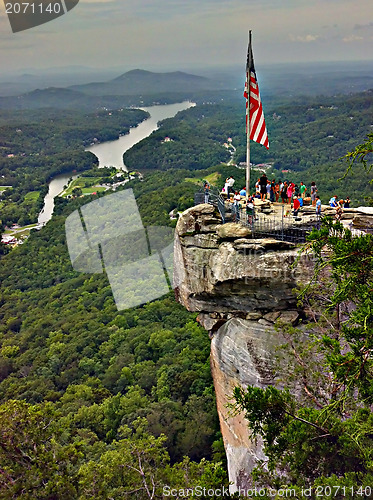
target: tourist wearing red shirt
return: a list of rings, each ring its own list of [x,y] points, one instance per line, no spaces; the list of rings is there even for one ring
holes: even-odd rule
[[[298,215],[298,212],[300,208],[300,203],[297,197],[294,197],[293,202],[293,215],[296,216]]]

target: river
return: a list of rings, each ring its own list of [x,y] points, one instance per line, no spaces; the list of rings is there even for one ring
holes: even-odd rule
[[[158,129],[158,122],[164,119],[173,117],[179,112],[194,106],[196,104],[189,101],[166,105],[160,105],[142,108],[150,114],[150,117],[142,122],[137,126],[130,129],[129,133],[114,141],[109,141],[97,144],[86,149],[96,155],[99,160],[99,167],[112,166],[120,169],[127,170],[123,162],[123,154],[134,145],[150,135],[154,131]],[[54,198],[61,193],[71,177],[77,178],[76,171],[55,176],[49,183],[49,190],[44,199],[44,206],[38,217],[38,225],[44,225],[51,219],[54,209]]]
[[[43,225],[50,220],[52,216],[54,208],[54,198],[60,194],[64,190],[64,186],[68,184],[68,180],[71,178],[76,179],[78,176],[75,171],[57,175],[50,181],[49,185],[49,189],[47,194],[44,199],[44,205],[42,210],[39,214],[38,219],[38,225]]]
[[[138,126],[131,128],[129,133],[114,141],[108,141],[91,146],[85,150],[96,155],[99,160],[99,167],[112,166],[120,169],[127,170],[123,162],[123,153],[158,129],[158,122],[167,118],[174,117],[180,111],[185,110],[196,105],[188,100],[184,102],[166,105],[160,105],[142,108],[139,108],[149,113],[150,117],[139,124]]]

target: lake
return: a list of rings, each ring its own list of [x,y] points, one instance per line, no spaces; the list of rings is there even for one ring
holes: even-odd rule
[[[158,129],[158,122],[167,118],[172,118],[179,112],[194,106],[196,104],[189,101],[166,105],[159,105],[142,108],[141,109],[149,113],[150,117],[138,125],[130,130],[129,134],[120,137],[114,141],[109,141],[93,145],[86,149],[96,155],[99,160],[99,167],[113,166],[127,171],[127,169],[123,162],[123,153],[148,136],[154,131]]]

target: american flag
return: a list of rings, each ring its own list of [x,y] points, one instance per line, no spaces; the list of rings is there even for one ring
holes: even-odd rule
[[[259,88],[256,76],[251,44],[251,36],[248,48],[246,71],[246,77],[244,95],[246,99],[246,132],[247,134],[248,116],[249,115],[250,122],[250,139],[265,146],[269,150],[269,144],[262,106],[259,93]]]

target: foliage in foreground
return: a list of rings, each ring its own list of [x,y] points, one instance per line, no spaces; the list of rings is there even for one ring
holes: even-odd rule
[[[0,405],[0,435],[1,441],[0,456],[1,464],[0,487],[0,498],[45,499],[131,498],[141,500],[147,498],[162,498],[163,488],[194,488],[200,483],[212,488],[217,488],[226,485],[226,475],[222,465],[202,460],[197,464],[186,457],[180,462],[172,465],[165,447],[166,436],[153,437],[147,430],[147,423],[145,419],[137,419],[131,427],[124,425],[119,428],[118,437],[109,444],[99,440],[95,434],[86,430],[74,429],[63,421],[61,415],[51,403],[31,405],[23,401],[12,400]]]

